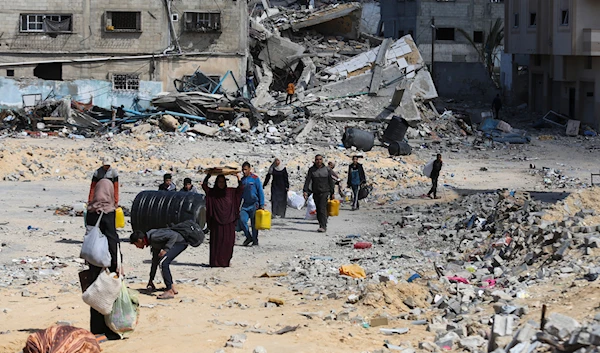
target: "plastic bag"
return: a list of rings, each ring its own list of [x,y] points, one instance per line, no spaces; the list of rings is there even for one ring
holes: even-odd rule
[[[123,337],[134,331],[134,330],[137,325],[139,317],[139,305],[138,292],[134,290],[127,288],[125,281],[122,281],[119,295],[113,305],[112,311],[107,315],[105,317],[105,323],[112,331],[119,334]]]
[[[423,175],[427,177],[430,177],[433,169],[433,166],[434,160],[433,160],[429,162],[423,167]]]
[[[308,199],[307,203],[305,219],[308,220],[316,220],[317,218],[316,209],[316,205],[314,201],[313,195],[310,195]]]
[[[104,315],[108,314],[111,312],[113,305],[119,294],[120,286],[121,281],[116,273],[111,273],[105,268],[89,287],[85,291],[82,296],[83,301],[97,311]]]
[[[303,208],[305,201],[303,196],[293,191],[288,191],[287,196],[287,205],[292,208],[299,210]]]
[[[98,267],[110,267],[111,263],[111,257],[108,245],[108,240],[104,234],[100,231],[99,224],[103,214],[101,214],[95,226],[87,226],[86,230],[86,234],[84,237],[83,243],[79,257],[84,259],[91,264]]]
[[[356,264],[352,264],[348,265],[342,265],[339,269],[340,276],[341,275],[346,275],[355,278],[366,278],[366,274],[364,269],[358,265]]]

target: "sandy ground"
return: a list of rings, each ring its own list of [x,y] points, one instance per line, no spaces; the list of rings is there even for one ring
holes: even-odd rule
[[[338,312],[344,308],[345,299],[315,301],[305,299],[307,293],[295,293],[278,284],[277,278],[257,278],[270,264],[283,262],[293,257],[325,255],[335,247],[332,236],[373,232],[378,225],[394,216],[382,213],[374,201],[359,212],[351,212],[344,204],[340,217],[331,218],[328,235],[317,234],[315,222],[303,220],[304,211],[288,210],[289,218],[274,220],[273,230],[261,233],[261,246],[257,248],[236,247],[231,269],[208,269],[208,245],[187,249],[173,266],[174,278],[181,281],[178,299],[162,302],[150,295],[141,295],[141,318],[136,332],[127,340],[102,344],[104,352],[144,352],[149,350],[186,353],[211,352],[223,347],[229,336],[251,329],[264,330],[268,333],[246,333],[248,337],[243,349],[224,348],[226,352],[252,352],[254,347],[262,345],[270,352],[364,352],[381,348],[386,339],[395,344],[411,343],[415,348],[419,341],[433,336],[422,326],[412,326],[409,334],[401,336],[383,336],[377,328],[366,328],[346,322],[311,320],[297,313],[322,311],[325,315],[332,311]],[[84,144],[94,145],[94,141],[4,139],[0,166],[1,171],[17,169],[22,157],[11,154],[10,150],[23,146],[31,149],[52,147],[70,151],[67,156],[81,164],[82,174],[48,180],[37,179],[26,182],[0,182],[0,243],[5,244],[0,252],[0,266],[21,258],[38,258],[47,254],[64,258],[77,257],[84,231],[82,217],[54,216],[55,207],[86,201],[89,184],[89,176],[95,167],[92,161],[74,152]],[[540,177],[529,174],[529,164],[562,169],[567,175],[588,180],[590,172],[598,169],[590,147],[599,144],[595,141],[567,140],[535,141],[531,144],[496,150],[445,154],[443,182],[462,192],[503,188],[531,190],[543,190]],[[23,287],[0,288],[0,352],[19,352],[31,330],[44,328],[58,321],[68,321],[79,327],[88,328],[89,308],[82,302],[76,273],[82,268],[71,262],[54,280],[39,282],[26,288],[31,296],[22,297]],[[538,315],[538,308],[544,302],[579,319],[586,318],[598,305],[598,284],[587,285],[564,278],[551,288],[531,288],[531,298],[525,300],[532,306],[531,316]],[[147,280],[150,255],[123,242],[127,275],[139,290]],[[226,155],[253,148],[245,145],[233,147],[217,142],[209,142],[201,146],[189,146],[185,152],[207,163],[216,149]],[[136,194],[145,188],[153,188],[156,177],[138,178],[135,183],[122,177],[121,204],[130,205]],[[381,313],[381,309],[357,304],[355,314],[368,319]],[[418,168],[436,151],[424,148],[409,160]],[[264,304],[271,296],[286,300],[282,307],[265,308]],[[399,207],[407,203],[435,202],[427,200],[414,199],[388,203],[384,207]],[[267,334],[287,326],[300,325],[296,331],[281,335]],[[445,187],[441,203],[457,197],[455,191]],[[403,161],[384,158],[382,152],[374,152],[390,166],[401,165]],[[180,145],[166,151],[179,160],[181,156]],[[407,327],[408,321],[390,322],[389,327]],[[125,241],[130,231],[129,225],[119,233]],[[225,305],[234,298],[245,307]],[[271,154],[279,154],[290,146],[281,146]],[[345,156],[340,152],[325,151],[338,158]],[[35,231],[26,231],[29,225],[42,229]],[[549,190],[560,194],[570,190]],[[131,171],[137,170],[138,165],[130,165]],[[46,161],[52,161],[52,156],[45,156]]]

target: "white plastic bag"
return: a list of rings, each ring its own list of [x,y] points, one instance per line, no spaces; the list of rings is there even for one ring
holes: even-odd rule
[[[103,212],[98,219],[95,226],[87,226],[86,234],[84,237],[83,243],[79,257],[84,259],[91,264],[98,267],[110,267],[111,263],[111,257],[108,245],[108,240],[104,234],[100,231],[99,224],[103,216]]]
[[[113,304],[119,295],[121,287],[121,280],[116,273],[111,273],[105,268],[85,292],[84,292],[82,297],[84,302],[99,312],[103,315],[108,315],[112,310]]]
[[[423,167],[423,175],[427,177],[430,177],[433,169],[433,166],[434,160],[432,160]]]
[[[111,313],[114,303],[119,295],[122,285],[122,281],[118,273],[122,273],[122,268],[120,251],[120,247],[117,245],[117,273],[109,273],[108,269],[105,268],[94,281],[85,291],[82,296],[83,301],[103,315],[107,315]]]
[[[138,292],[128,288],[124,280],[122,280],[120,291],[118,296],[112,307],[112,311],[107,315],[105,317],[105,323],[112,331],[119,334],[123,337],[134,331],[135,327],[137,326],[139,315],[139,307]]]
[[[293,191],[288,191],[287,196],[287,205],[291,208],[293,208],[299,210],[303,208],[305,201],[303,196]]]
[[[305,219],[308,220],[316,220],[317,218],[316,209],[316,205],[314,201],[313,195],[310,195],[307,202],[306,212]]]

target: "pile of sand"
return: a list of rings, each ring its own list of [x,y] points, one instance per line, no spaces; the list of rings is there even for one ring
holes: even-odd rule
[[[593,216],[589,215],[584,218],[583,225],[587,226],[591,226],[600,224],[600,187],[593,187],[573,193],[563,200],[554,205],[542,218],[543,220],[556,222],[564,219],[564,217],[571,217],[583,210],[595,210],[595,215]]]

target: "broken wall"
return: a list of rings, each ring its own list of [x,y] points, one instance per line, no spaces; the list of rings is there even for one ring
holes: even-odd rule
[[[112,82],[105,80],[92,80],[54,81],[38,79],[27,79],[19,81],[7,78],[0,77],[0,91],[4,93],[0,97],[0,108],[17,108],[22,107],[22,95],[27,94],[41,94],[43,100],[51,94],[58,98],[69,96],[73,97],[76,101],[87,102],[92,100],[92,103],[103,108],[109,109],[113,106],[123,105],[129,108],[133,103],[135,99],[139,99],[139,105],[146,108],[150,106],[149,102],[152,97],[161,92],[163,87],[161,82],[147,81],[140,81],[139,91],[117,91],[113,90]]]

